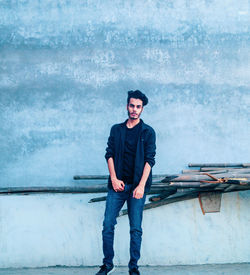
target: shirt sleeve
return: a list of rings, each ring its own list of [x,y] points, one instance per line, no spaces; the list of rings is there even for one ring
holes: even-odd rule
[[[114,158],[114,147],[115,149],[114,142],[114,127],[113,125],[110,131],[110,133],[107,144],[108,145],[106,149],[105,158],[107,162],[109,158],[112,157]]]
[[[156,136],[155,132],[151,127],[151,130],[149,134],[148,135],[145,145],[145,163],[148,162],[151,167],[152,168],[155,164],[156,146]]]

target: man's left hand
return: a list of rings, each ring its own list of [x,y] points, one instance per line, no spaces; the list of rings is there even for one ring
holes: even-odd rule
[[[138,185],[133,192],[133,197],[137,199],[141,199],[143,197],[144,193],[144,187],[143,187],[139,185]]]

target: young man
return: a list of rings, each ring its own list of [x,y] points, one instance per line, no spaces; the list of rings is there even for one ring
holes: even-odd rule
[[[140,257],[140,253],[142,234],[142,230],[141,226],[142,222],[143,211],[146,195],[150,188],[152,181],[152,173],[151,169],[155,163],[155,153],[156,149],[155,140],[155,133],[153,128],[143,122],[140,117],[144,107],[148,102],[147,97],[141,91],[137,90],[128,92],[127,104],[128,118],[125,122],[118,124],[112,126],[108,140],[105,157],[107,161],[110,174],[108,184],[108,193],[106,203],[106,208],[104,218],[102,235],[103,239],[103,254],[104,252],[103,264],[97,274],[109,274],[113,272],[114,268],[113,262],[114,252],[113,248],[114,236],[114,228],[116,223],[116,219],[123,205],[127,201],[128,214],[130,227],[130,248],[129,275],[140,274],[137,263]]]

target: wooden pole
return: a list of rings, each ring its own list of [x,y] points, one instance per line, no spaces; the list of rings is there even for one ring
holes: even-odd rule
[[[189,163],[188,166],[191,167],[250,167],[250,163]]]
[[[104,184],[100,185],[91,186],[77,187],[70,187],[72,186],[66,187],[47,187],[43,186],[25,187],[10,187],[0,188],[0,194],[5,195],[11,194],[32,193],[102,193],[107,192],[107,184]]]
[[[99,197],[90,199],[89,202],[90,203],[104,201],[106,200],[107,196],[102,196],[104,197]]]
[[[39,193],[105,193],[109,190],[106,183],[102,184],[90,186],[84,186],[74,187],[70,186],[56,187],[47,186],[15,187],[6,187],[0,188],[0,195],[22,194]],[[149,194],[158,194],[164,191],[169,190],[169,186],[165,184],[160,185],[156,185],[152,184]]]
[[[72,178],[75,180],[88,179],[100,180],[101,179],[108,179],[108,175],[76,175]]]
[[[194,170],[195,169],[190,170],[186,169],[183,169],[182,172],[182,174],[189,173],[187,174],[192,173],[198,173],[201,171],[196,169]]]
[[[168,198],[155,202],[153,202],[145,204],[144,209],[145,210],[146,210],[158,207],[164,205],[170,204],[176,202],[187,200],[195,198],[197,198],[199,193],[199,192],[194,191],[196,192],[189,192],[185,194],[179,195],[173,196],[175,197]],[[128,213],[127,209],[123,210],[121,210],[119,214],[119,218],[120,217],[124,215],[127,215]]]
[[[227,169],[219,168],[210,168],[204,167],[203,169],[203,166],[200,170],[200,173],[204,172],[213,173],[221,173],[225,171],[230,173],[231,172],[236,173],[234,172],[243,173],[250,173],[250,169],[248,168],[225,168]]]
[[[107,179],[110,177],[107,175],[76,175],[72,178],[75,180],[82,180],[87,179],[96,180]],[[154,179],[162,178],[166,177],[166,174],[153,174],[152,177]]]
[[[172,178],[169,176],[162,180],[163,183],[172,182],[179,182],[183,181],[192,182],[206,180],[212,180],[210,177],[204,174],[195,175],[191,174],[189,175],[185,174],[182,174],[178,175],[174,175]],[[231,173],[219,173],[221,174],[216,174],[216,178],[224,178],[222,177],[229,178],[245,178],[246,180],[250,179],[250,175],[249,174]]]
[[[170,196],[171,195],[175,194],[177,192],[177,188],[175,187],[169,187],[169,190],[168,190],[161,192],[162,193],[155,196],[150,197],[149,200],[150,201],[158,201],[166,198]]]

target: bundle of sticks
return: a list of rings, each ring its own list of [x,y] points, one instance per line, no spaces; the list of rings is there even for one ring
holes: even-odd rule
[[[239,185],[249,185],[250,179],[250,164],[192,164],[192,163],[187,166],[192,167],[200,168],[196,169],[183,170],[182,174],[172,175],[166,176],[161,182],[168,183],[172,186],[180,187],[185,188],[194,188],[213,187],[217,186],[226,187],[221,184],[227,184],[226,188],[229,187],[228,184]]]
[[[145,203],[144,210],[153,208],[172,203],[196,198],[202,193],[214,191],[215,192],[222,193],[239,191],[250,190],[250,164],[222,163],[214,164],[216,163],[204,164],[191,164],[193,163],[187,165],[192,169],[183,170],[180,174],[162,175],[154,175],[151,190],[148,194],[158,194],[149,198],[149,203]],[[94,202],[106,200],[106,195],[105,197],[93,198],[88,202]],[[127,214],[127,209],[120,211],[120,216]]]

